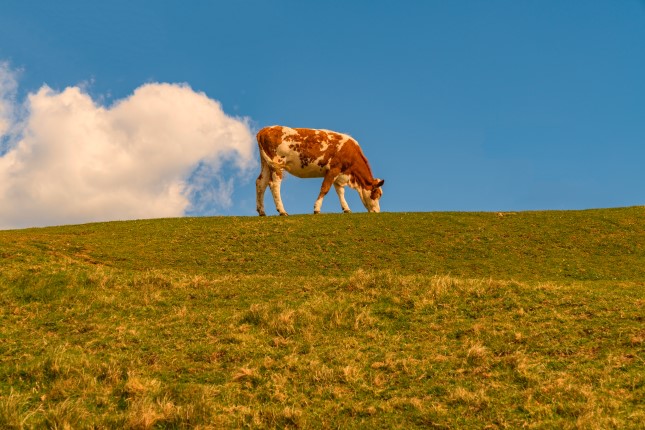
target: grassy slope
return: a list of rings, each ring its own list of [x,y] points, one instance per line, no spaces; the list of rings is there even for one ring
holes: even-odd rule
[[[133,270],[165,269],[172,268],[187,274],[217,275],[226,274],[269,274],[286,276],[308,274],[337,276],[350,274],[357,269],[391,269],[402,274],[450,274],[464,277],[527,280],[645,280],[645,266],[642,262],[645,254],[645,208],[558,212],[525,212],[500,216],[494,213],[387,213],[374,216],[368,214],[312,216],[297,216],[286,218],[192,218],[106,223],[0,233],[0,255],[10,261],[20,261],[20,252],[27,258],[68,257],[75,260]]]
[[[478,213],[401,213],[254,218],[190,218],[109,223],[0,232],[0,427],[87,425],[141,428],[156,426],[271,427],[481,427],[530,426],[598,428],[637,427],[645,418],[645,333],[643,315],[645,292],[645,211],[644,207],[606,210],[504,214]]]

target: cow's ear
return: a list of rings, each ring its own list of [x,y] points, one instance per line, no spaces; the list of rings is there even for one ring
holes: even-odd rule
[[[382,179],[376,179],[377,182],[376,183],[374,186],[374,188],[378,188],[384,185],[384,180]]]

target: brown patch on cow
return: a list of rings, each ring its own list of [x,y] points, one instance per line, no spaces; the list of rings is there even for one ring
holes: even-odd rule
[[[284,141],[291,142],[288,147],[292,150],[298,152],[302,169],[318,160],[317,165],[323,169],[336,154],[340,143],[344,136],[337,133],[303,128],[294,129],[297,133],[285,136]]]
[[[350,140],[346,142],[338,153],[337,158],[342,161],[341,166],[341,172],[349,175],[351,183],[354,185],[364,189],[372,189],[374,178],[368,161],[357,142],[353,139],[350,138]]]
[[[276,142],[280,142],[282,139],[282,126],[273,126],[261,129],[256,136],[259,147],[268,155],[271,160],[276,156],[276,150],[277,144],[273,144]]]
[[[382,192],[381,188],[373,188],[371,192],[370,197],[372,200],[376,200],[380,198],[382,196]]]

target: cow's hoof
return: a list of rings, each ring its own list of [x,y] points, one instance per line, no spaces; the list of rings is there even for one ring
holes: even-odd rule
[[[314,213],[315,215],[320,214],[320,211],[314,211]]]
[[[279,214],[281,216],[288,216],[288,213],[284,212]]]
[[[351,210],[347,209],[349,210],[344,210],[344,213],[351,213]]]
[[[265,216],[267,215],[263,212],[261,212],[260,211],[259,216],[263,217],[261,216]]]

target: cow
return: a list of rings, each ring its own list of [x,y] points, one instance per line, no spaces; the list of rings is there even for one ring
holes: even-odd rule
[[[261,172],[256,181],[256,189],[257,211],[260,216],[265,216],[264,205],[264,193],[269,185],[277,210],[282,217],[287,215],[281,199],[280,188],[284,170],[299,178],[324,178],[318,197],[314,205],[314,214],[320,213],[323,199],[333,185],[338,195],[342,209],[346,213],[351,212],[344,196],[344,187],[348,185],[357,191],[364,206],[370,212],[380,212],[379,200],[382,195],[384,180],[374,178],[368,162],[356,140],[346,134],[321,129],[293,128],[282,126],[270,126],[262,129],[256,134],[261,160]]]

